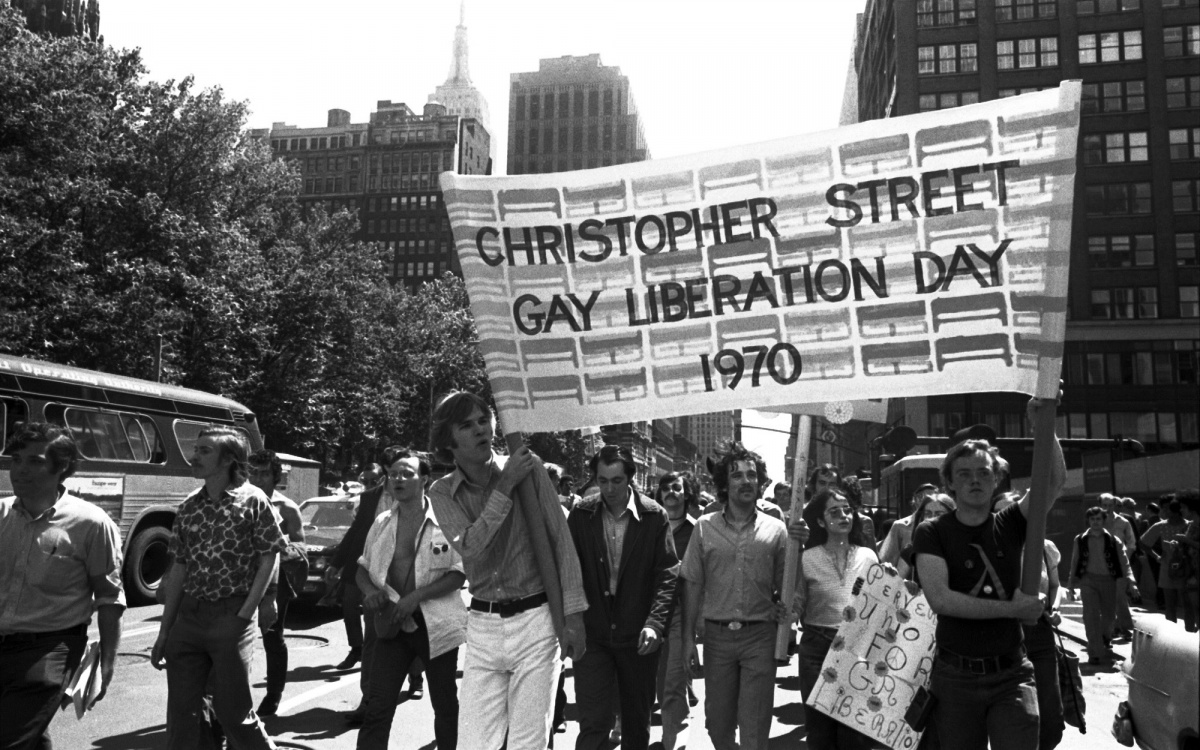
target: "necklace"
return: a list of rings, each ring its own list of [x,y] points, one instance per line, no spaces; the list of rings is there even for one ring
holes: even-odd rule
[[[835,547],[831,548],[827,545],[822,545],[831,562],[838,576],[839,580],[844,582],[848,563],[848,557],[850,549],[849,545]]]

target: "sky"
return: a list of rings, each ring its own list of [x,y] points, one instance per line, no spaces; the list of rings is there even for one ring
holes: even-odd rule
[[[599,53],[604,65],[619,67],[629,78],[652,157],[664,158],[836,128],[852,52],[855,18],[866,0],[608,0],[589,4],[572,0],[466,0],[470,77],[489,103],[495,175],[506,170],[508,88],[511,73],[537,70],[539,58]],[[336,3],[302,0],[208,0],[179,5],[158,0],[107,0],[101,3],[101,33],[109,46],[140,49],[151,80],[194,78],[199,88],[221,87],[229,99],[248,102],[248,127],[267,128],[277,121],[301,127],[324,127],[329,108],[349,110],[353,122],[366,122],[379,99],[406,103],[417,112],[449,72],[460,0],[342,0]],[[785,435],[747,428],[744,441],[764,454],[773,477],[782,477]],[[787,416],[767,425],[787,430]],[[754,413],[747,414],[746,425],[757,424]]]

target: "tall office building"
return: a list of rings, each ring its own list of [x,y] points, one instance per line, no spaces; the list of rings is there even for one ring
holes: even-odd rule
[[[508,174],[560,172],[642,161],[650,157],[629,80],[617,67],[602,65],[598,54],[577,57],[569,56],[540,60],[538,72],[512,73],[509,103]]]
[[[358,213],[360,224],[359,238],[375,247],[391,280],[412,288],[456,267],[448,216],[439,185],[439,173],[488,174],[491,168],[490,134],[480,118],[450,112],[433,94],[419,115],[402,102],[379,100],[367,123],[352,123],[349,111],[330,109],[325,127],[301,128],[277,121],[272,128],[250,132],[269,143],[276,156],[291,159],[303,175],[302,202],[324,204],[331,212],[344,206]],[[486,106],[481,96],[473,103],[464,92],[471,86],[467,75],[465,27],[460,24],[456,36],[451,79],[437,91],[463,94],[456,102],[457,107],[478,110],[486,117]],[[454,70],[462,71],[457,80]]]
[[[1200,232],[1200,6],[1193,0],[871,0],[859,20],[855,53],[858,119],[870,120],[991,100],[1055,86],[1066,78],[1083,80],[1082,120],[1071,256],[1069,303],[1059,435],[1090,438],[1131,437],[1143,443],[1151,454],[1199,448],[1197,362],[1200,345],[1200,265],[1196,251]],[[909,410],[909,424],[922,434],[947,435],[967,424],[986,422],[1001,436],[1022,436],[1025,397],[1012,394],[935,396]]]

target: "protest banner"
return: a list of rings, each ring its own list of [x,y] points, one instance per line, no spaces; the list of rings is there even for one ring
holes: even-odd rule
[[[809,696],[806,704],[871,738],[897,750],[911,750],[919,745],[921,734],[906,724],[905,715],[919,687],[928,687],[934,664],[936,615],[916,586],[876,563],[854,584],[855,598],[843,613],[843,621],[822,667],[821,675]]]
[[[1055,89],[955,109],[861,123],[836,130],[698,155],[557,174],[481,177],[443,173],[440,178],[493,392],[506,431],[544,431],[723,410],[961,392],[1014,391],[1050,397],[1057,393],[1064,329],[1081,84],[1072,80]]]

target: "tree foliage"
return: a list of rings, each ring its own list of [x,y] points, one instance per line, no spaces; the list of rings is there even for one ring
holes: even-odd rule
[[[246,106],[225,99],[220,89],[196,91],[192,81],[148,82],[139,54],[73,38],[47,39],[27,32],[19,12],[0,6],[0,222],[0,351],[154,380],[161,343],[161,380],[230,396],[254,409],[269,447],[312,457],[339,468],[371,458],[386,443],[426,444],[431,397],[452,387],[487,388],[462,281],[449,276],[412,294],[390,286],[373,251],[355,239],[356,217],[306,210],[298,201],[299,175],[245,133]]]

